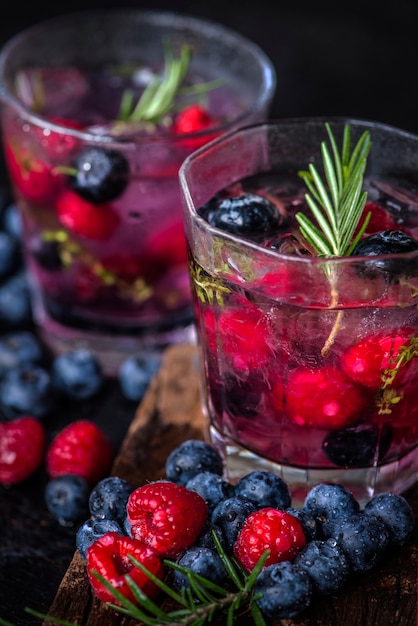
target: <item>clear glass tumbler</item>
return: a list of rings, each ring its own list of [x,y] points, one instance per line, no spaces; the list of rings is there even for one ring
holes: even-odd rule
[[[345,484],[363,504],[376,493],[388,490],[401,493],[416,481],[418,468],[418,308],[418,136],[386,125],[363,120],[339,118],[281,119],[244,128],[211,142],[187,158],[180,169],[185,225],[203,367],[202,391],[210,438],[223,454],[229,477],[233,480],[253,469],[268,469],[279,473],[290,485],[295,502],[301,502],[312,485],[325,481]],[[324,181],[322,145],[328,141],[327,122],[331,127],[337,146],[341,146],[346,126],[350,127],[352,147],[367,132],[372,140],[363,180],[367,198],[355,236],[363,224],[366,227],[351,255],[320,257],[304,244],[296,214],[309,215],[307,200],[308,188],[302,175],[312,163]]]
[[[114,372],[122,359],[140,350],[190,340],[194,337],[178,174],[179,165],[193,150],[228,130],[265,119],[276,87],[275,71],[267,55],[254,43],[222,25],[194,17],[167,12],[115,9],[67,14],[36,25],[14,36],[2,49],[0,59],[0,97],[5,161],[24,225],[23,242],[32,286],[34,319],[45,342],[57,353],[79,346],[90,348],[101,358],[107,371]]]

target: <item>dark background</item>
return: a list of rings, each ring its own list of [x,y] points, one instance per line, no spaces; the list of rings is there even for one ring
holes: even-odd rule
[[[52,16],[76,10],[120,6],[177,11],[218,21],[240,32],[260,45],[272,60],[277,72],[277,91],[270,114],[271,118],[302,116],[328,116],[343,115],[372,119],[418,133],[418,94],[416,84],[418,57],[418,1],[414,0],[324,2],[320,0],[303,1],[247,0],[141,1],[93,0],[52,2],[43,0],[22,4],[20,0],[2,0],[2,16],[0,20],[0,46],[25,27]],[[43,507],[43,492],[46,476],[38,473],[32,480],[8,490],[0,488],[0,616],[19,626],[39,624],[40,620],[28,617],[23,608],[29,606],[43,612],[47,611],[75,550],[74,533],[70,528],[60,528]],[[126,405],[115,387],[109,386],[100,406],[67,407],[59,417],[64,422],[72,417],[94,417],[118,447],[134,414],[135,407]]]

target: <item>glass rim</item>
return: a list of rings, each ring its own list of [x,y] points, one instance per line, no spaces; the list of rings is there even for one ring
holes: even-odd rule
[[[7,40],[0,50],[0,101],[7,105],[23,118],[42,129],[50,129],[55,132],[67,135],[89,142],[120,144],[124,146],[133,145],[144,141],[155,142],[180,143],[186,139],[201,139],[220,133],[227,133],[237,127],[241,127],[244,120],[267,106],[274,95],[277,82],[275,66],[265,51],[254,41],[232,28],[208,18],[167,10],[139,9],[126,7],[79,10],[48,18],[34,24],[15,34]],[[8,89],[5,79],[6,68],[9,56],[27,38],[54,26],[65,25],[67,20],[90,19],[92,23],[99,23],[104,19],[111,20],[115,15],[130,21],[134,19],[153,26],[162,25],[179,32],[184,26],[210,38],[228,41],[231,45],[243,47],[258,63],[263,85],[257,98],[250,107],[225,121],[206,129],[174,136],[157,133],[135,132],[133,137],[127,134],[120,137],[116,134],[105,133],[99,134],[86,130],[74,129],[59,123],[50,121],[45,117],[32,111]]]

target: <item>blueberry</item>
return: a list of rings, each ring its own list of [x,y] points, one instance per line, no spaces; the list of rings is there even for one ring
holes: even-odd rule
[[[299,554],[295,558],[294,563],[306,571],[309,575],[312,581],[314,591],[322,595],[330,595],[340,590],[346,582],[351,571],[348,559],[344,552],[333,537],[327,540],[315,540],[306,544]]]
[[[385,255],[404,254],[418,251],[418,241],[402,231],[396,230],[387,230],[371,235],[359,241],[352,253],[352,256],[367,256],[374,257],[378,255]],[[359,275],[373,279],[383,272],[387,282],[398,282],[401,276],[409,276],[418,274],[418,255],[414,254],[409,258],[380,258],[371,260],[357,269]]]
[[[360,506],[352,492],[342,485],[323,483],[319,483],[310,489],[305,498],[303,509],[311,515],[317,520],[319,537],[324,539],[333,536],[333,527],[335,523],[360,511]]]
[[[182,443],[169,454],[166,460],[165,469],[167,479],[178,484],[185,485],[195,475],[203,471],[209,471],[219,475],[223,475],[223,462],[221,456],[215,448],[205,441],[190,439]]]
[[[99,520],[90,518],[83,523],[78,529],[76,533],[76,546],[79,551],[82,558],[85,559],[86,557],[87,548],[98,539],[108,532],[115,532],[120,535],[124,535],[124,532],[120,525],[114,520],[108,519]]]
[[[90,490],[88,483],[83,477],[77,475],[67,474],[49,480],[46,485],[44,494],[46,507],[54,517],[63,525],[70,525],[88,515],[88,501]]]
[[[302,526],[303,531],[307,541],[312,541],[317,539],[318,533],[318,527],[317,520],[306,510],[293,507],[286,508],[286,512],[289,513],[298,519]]]
[[[5,208],[2,213],[2,223],[4,230],[13,236],[17,241],[21,241],[23,229],[23,222],[21,213],[16,204],[14,202],[8,204]]]
[[[345,553],[354,572],[365,572],[370,570],[376,566],[382,559],[389,545],[389,534],[383,522],[375,516],[358,513],[347,518],[339,520],[334,527],[334,536],[338,544]]]
[[[20,247],[17,239],[12,235],[5,231],[0,230],[0,281],[10,276],[15,273],[20,265],[21,260]]]
[[[218,474],[208,471],[203,471],[192,477],[186,484],[186,488],[199,494],[205,501],[207,505],[209,514],[211,514],[216,506],[220,501],[233,496],[235,492],[234,486],[225,480]]]
[[[162,356],[160,352],[150,352],[146,354],[129,357],[122,362],[119,368],[118,375],[119,384],[125,397],[130,400],[137,402],[141,400],[147,389],[153,376],[157,373],[161,364]]]
[[[251,501],[257,508],[272,507],[281,509],[285,509],[289,507],[291,503],[291,496],[289,488],[286,482],[275,473],[263,470],[255,470],[241,477],[235,485],[235,495],[243,499]]]
[[[4,329],[9,330],[24,328],[31,326],[33,322],[32,313],[32,309],[28,279],[27,275],[25,271],[18,271],[0,285],[0,324]]]
[[[71,399],[80,400],[85,400],[91,398],[97,394],[102,387],[104,382],[104,374],[97,358],[90,350],[84,349],[78,349],[62,354],[54,358],[51,368],[51,379],[54,388],[63,395]]]
[[[376,461],[376,455],[379,461],[383,460],[389,450],[392,439],[392,428],[388,423],[380,430],[379,426],[371,424],[366,424],[362,423],[345,429],[331,431],[324,439],[322,446],[323,452],[331,462],[338,466],[350,468],[359,467],[369,467]]]
[[[217,552],[206,547],[193,546],[185,551],[178,560],[177,564],[193,573],[203,577],[218,585],[222,585],[227,578],[227,574],[221,558]],[[173,568],[173,585],[179,592],[182,588],[194,590],[186,573]]]
[[[222,547],[225,548],[223,535],[221,529],[217,526],[211,523],[210,520],[206,520],[201,532],[195,543],[196,546],[204,547],[209,548],[216,551],[216,545],[214,540],[213,533],[215,533],[218,540]]]
[[[254,587],[254,595],[262,594],[256,601],[260,609],[265,616],[272,619],[291,619],[297,617],[310,606],[312,600],[313,588],[311,580],[307,572],[288,561],[282,562],[265,567],[257,577]]]
[[[375,517],[379,519],[384,523],[389,534],[390,547],[401,547],[409,540],[415,527],[415,519],[413,511],[407,501],[403,496],[392,493],[382,493],[373,497],[366,505],[364,509],[364,513]]]
[[[134,488],[128,481],[118,477],[106,477],[97,483],[91,491],[89,498],[89,510],[95,519],[107,519],[116,521],[122,524],[126,516],[126,506],[128,499]]]
[[[239,497],[234,496],[221,501],[215,508],[212,513],[210,520],[212,524],[220,528],[223,538],[223,542],[226,552],[232,553],[233,547],[248,515],[258,509],[251,501],[243,499]]]
[[[222,230],[236,235],[256,239],[274,234],[280,226],[282,218],[276,207],[265,198],[254,194],[246,194],[233,197],[228,197],[220,199],[215,197],[199,210],[199,213],[209,224]]]
[[[0,339],[0,376],[8,370],[24,364],[42,364],[45,356],[44,349],[37,336],[31,331],[25,329],[20,331],[13,331],[3,335]]]
[[[113,200],[121,195],[127,186],[129,178],[129,165],[127,159],[119,152],[115,150],[106,149],[95,147],[91,147],[84,150],[78,155],[73,164],[76,170],[76,176],[69,176],[69,184],[76,193],[88,201],[94,204],[101,204]]]
[[[30,244],[30,250],[33,257],[41,268],[45,269],[51,272],[63,270],[63,263],[60,250],[60,242],[54,239],[47,239],[43,237],[35,237]]]
[[[0,399],[1,409],[8,418],[12,419],[19,416],[26,415],[30,415],[36,418],[42,418],[49,414],[55,403],[55,398],[49,372],[41,366],[28,363],[9,370],[5,373],[0,381]]]

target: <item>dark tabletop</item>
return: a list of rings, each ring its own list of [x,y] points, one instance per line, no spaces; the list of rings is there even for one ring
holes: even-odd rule
[[[258,43],[272,59],[277,71],[277,91],[271,112],[271,118],[318,115],[346,115],[377,120],[418,133],[418,97],[414,83],[418,56],[417,18],[418,6],[414,0],[352,2],[348,3],[310,2],[263,1],[175,0],[145,2],[138,0],[119,2],[108,0],[62,1],[51,4],[41,0],[19,9],[19,1],[6,0],[0,27],[0,45],[24,27],[50,16],[82,8],[109,7],[123,4],[139,8],[176,10],[215,20],[235,29]],[[75,528],[59,526],[44,506],[43,492],[47,479],[43,468],[27,481],[10,489],[0,485],[0,616],[18,626],[25,626],[40,623],[23,612],[25,605],[45,613],[48,609],[75,550]],[[96,421],[110,438],[117,452],[135,412],[135,405],[123,398],[116,381],[108,381],[103,392],[96,400],[81,404],[75,403],[59,407],[45,423],[49,438],[69,421],[85,417]],[[7,179],[0,161],[0,183]]]

